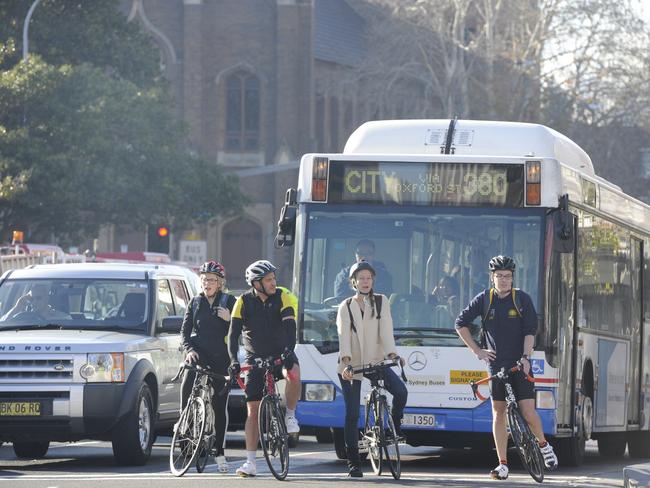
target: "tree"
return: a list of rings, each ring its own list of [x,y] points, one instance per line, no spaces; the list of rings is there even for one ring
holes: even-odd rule
[[[157,54],[144,36],[133,32],[116,10],[110,16],[105,5],[116,6],[115,2],[84,3],[47,0],[41,5],[50,9],[64,5],[53,21],[62,30],[50,33],[64,38],[45,47],[43,56],[31,49],[28,63],[18,62],[15,38],[5,38],[0,60],[0,140],[0,237],[6,240],[11,230],[17,227],[26,230],[28,239],[74,242],[86,235],[95,235],[99,227],[106,224],[123,224],[142,229],[151,221],[169,222],[177,231],[188,227],[195,221],[204,221],[219,215],[238,211],[245,202],[234,177],[227,177],[215,166],[186,148],[184,128],[174,115],[173,103],[158,71],[149,68],[156,66]],[[77,43],[92,38],[109,39],[127,30],[127,39],[138,40],[133,47],[136,61],[141,59],[144,69],[124,60],[130,55],[128,43],[122,42],[105,52],[96,44],[98,65],[90,63],[94,51],[87,46],[75,53],[64,29],[67,9],[76,7],[70,28],[81,29],[79,17],[86,19],[93,32],[77,32],[72,36]],[[1,6],[16,12],[12,27],[23,14],[13,3]]]

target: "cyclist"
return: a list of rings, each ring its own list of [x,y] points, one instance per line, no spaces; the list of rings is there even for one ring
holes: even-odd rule
[[[298,359],[293,351],[296,341],[295,306],[290,295],[277,287],[275,274],[278,269],[268,260],[259,260],[248,266],[245,273],[246,281],[252,288],[240,296],[234,305],[228,338],[228,345],[231,363],[229,369],[232,376],[239,374],[241,368],[237,356],[240,336],[242,333],[247,364],[255,358],[277,357],[288,350],[290,354],[276,375],[287,379],[285,392],[287,407],[285,421],[288,434],[298,433],[300,429],[295,415],[295,411],[301,388]],[[264,371],[256,368],[247,374],[245,380],[245,392],[248,416],[245,426],[247,461],[235,471],[239,476],[247,477],[256,475],[256,450],[259,436],[258,417],[259,405],[262,398],[264,385]]]
[[[217,261],[208,261],[201,265],[199,272],[201,279],[202,292],[192,298],[187,308],[181,328],[182,344],[186,353],[185,361],[190,364],[199,364],[225,376],[228,372],[229,358],[225,340],[228,333],[231,314],[236,298],[224,291],[226,275],[225,267]],[[227,428],[227,395],[217,395],[222,385],[215,385],[212,403],[215,415],[215,445],[217,450],[215,458],[219,472],[228,473],[228,464],[224,453],[225,435]],[[181,410],[185,407],[191,392],[196,372],[187,370],[183,380],[181,392]]]
[[[523,367],[523,374],[512,375],[511,381],[521,412],[528,423],[540,446],[546,469],[557,469],[558,461],[552,447],[545,439],[540,418],[535,409],[534,384],[527,380],[525,376],[530,373],[531,365],[529,359],[533,352],[535,334],[537,327],[537,314],[530,296],[524,292],[512,286],[516,264],[511,257],[499,255],[492,258],[489,263],[490,278],[494,288],[485,290],[472,299],[467,308],[461,311],[455,322],[455,326],[460,337],[478,358],[488,362],[491,375],[497,372],[503,367],[510,368],[520,359]],[[493,479],[503,480],[508,477],[506,415],[505,388],[501,381],[491,381],[491,389],[493,420],[493,433],[499,464],[490,474]],[[481,345],[477,344],[473,339],[469,328],[475,318],[479,316],[483,318],[483,327]]]
[[[353,366],[379,362],[387,358],[396,358],[397,354],[393,333],[393,326],[388,299],[383,295],[373,293],[375,270],[368,261],[361,261],[352,265],[349,272],[349,281],[356,293],[354,297],[344,300],[339,306],[336,322],[340,347],[338,373],[346,408],[344,433],[349,473],[349,477],[362,477],[358,445],[358,427],[361,381],[363,375],[353,373]],[[407,388],[393,370],[387,368],[384,372],[384,381],[386,389],[393,395],[392,417],[397,431],[394,435],[401,436],[400,426],[407,399]],[[403,367],[404,360],[400,359]]]

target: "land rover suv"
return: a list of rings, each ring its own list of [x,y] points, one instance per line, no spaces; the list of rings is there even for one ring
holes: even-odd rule
[[[0,279],[0,441],[12,441],[16,456],[34,458],[45,456],[51,441],[74,441],[84,439],[111,440],[116,461],[125,465],[141,465],[147,461],[157,431],[170,428],[178,417],[180,384],[171,382],[184,355],[180,348],[180,326],[190,298],[187,276],[181,268],[169,265],[80,263],[75,264],[38,265],[22,270],[7,271]]]

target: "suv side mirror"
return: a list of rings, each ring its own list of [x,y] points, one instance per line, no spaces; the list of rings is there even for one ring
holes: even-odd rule
[[[181,328],[183,320],[183,317],[179,316],[170,316],[162,319],[162,324],[157,328],[157,332],[163,333],[176,334],[180,333]]]

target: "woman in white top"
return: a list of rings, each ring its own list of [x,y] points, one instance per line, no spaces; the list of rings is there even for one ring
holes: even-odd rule
[[[360,394],[362,375],[353,375],[353,368],[366,364],[379,362],[387,358],[398,357],[393,334],[393,326],[389,303],[386,296],[373,294],[375,271],[368,261],[361,261],[350,267],[349,278],[352,286],[356,291],[355,296],[344,301],[339,305],[337,317],[337,328],[340,347],[338,373],[346,407],[345,427],[344,432],[350,477],[362,477],[358,447],[358,425],[360,410]],[[385,369],[385,387],[393,396],[392,416],[397,430],[397,435],[401,435],[399,428],[407,398],[407,388],[392,369]]]

